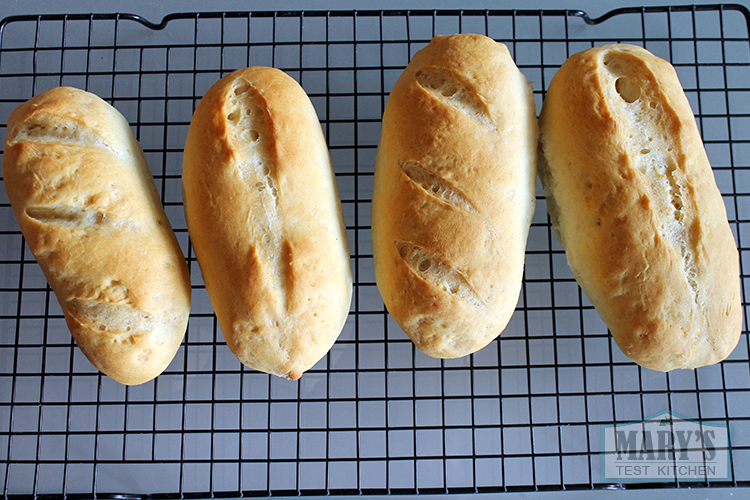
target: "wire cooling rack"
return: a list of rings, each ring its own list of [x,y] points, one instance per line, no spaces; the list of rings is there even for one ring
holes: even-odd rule
[[[602,476],[602,427],[642,419],[666,410],[693,419],[730,427],[732,444],[731,478],[723,481],[628,483],[623,487],[750,486],[750,379],[747,328],[732,356],[718,366],[665,374],[639,368],[623,356],[573,278],[548,222],[544,199],[540,195],[528,242],[524,286],[517,309],[504,335],[479,352],[463,359],[439,361],[421,354],[386,313],[375,284],[369,221],[374,160],[382,112],[390,89],[412,55],[438,33],[479,32],[506,43],[519,66],[533,85],[538,110],[552,76],[568,55],[597,44],[619,41],[642,45],[675,65],[697,117],[741,252],[743,288],[747,282],[748,234],[750,219],[750,50],[747,9],[737,5],[622,9],[593,20],[578,11],[426,11],[226,13],[170,15],[157,25],[131,14],[9,17],[0,23],[0,123],[4,126],[11,109],[38,92],[60,85],[80,87],[100,95],[126,115],[145,150],[165,207],[191,267],[194,298],[188,333],[175,361],[153,382],[128,389],[97,373],[74,345],[53,294],[25,244],[2,189],[0,203],[0,492],[4,498],[58,497],[174,498],[233,495],[482,492],[613,488]],[[204,92],[224,73],[248,65],[269,65],[285,70],[300,82],[315,104],[329,143],[347,223],[355,281],[351,312],[342,335],[328,355],[296,383],[243,368],[224,344],[191,249],[181,204],[181,155],[193,109]]]

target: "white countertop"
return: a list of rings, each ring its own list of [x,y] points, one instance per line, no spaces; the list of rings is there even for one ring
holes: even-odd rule
[[[596,17],[612,9],[621,7],[714,4],[722,2],[706,0],[680,1],[670,0],[614,1],[580,0],[530,0],[521,2],[476,0],[327,0],[278,0],[270,1],[244,0],[182,0],[178,1],[160,0],[130,0],[126,2],[111,0],[4,0],[0,6],[0,19],[10,15],[33,14],[85,13],[125,12],[142,15],[153,22],[172,12],[300,10],[369,10],[392,9],[407,10],[430,9],[579,9],[588,12],[591,17]],[[724,2],[750,6],[749,0],[742,0],[734,2]]]

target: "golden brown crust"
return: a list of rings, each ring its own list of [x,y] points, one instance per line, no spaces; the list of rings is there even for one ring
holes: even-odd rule
[[[416,54],[395,85],[387,102],[376,162],[372,215],[374,258],[377,283],[388,310],[420,350],[434,357],[449,358],[463,356],[482,348],[502,332],[515,309],[522,280],[525,245],[535,203],[536,152],[537,130],[534,101],[529,84],[514,64],[506,47],[484,36],[475,35],[436,36],[429,45]]]
[[[351,297],[352,281],[346,232],[335,179],[325,141],[316,113],[303,89],[289,76],[273,68],[255,67],[235,71],[218,81],[203,97],[195,111],[186,143],[183,171],[184,202],[189,231],[211,301],[228,346],[243,364],[261,371],[296,380],[328,352],[341,331],[348,314]]]
[[[718,189],[691,110],[672,65],[639,47],[624,44],[599,47],[573,55],[559,70],[550,85],[540,117],[540,146],[547,165],[540,170],[552,219],[577,280],[599,312],[623,352],[640,365],[662,371],[713,364],[727,357],[738,342],[741,324],[738,254],[721,195]]]
[[[8,196],[24,236],[60,303],[68,325],[79,347],[97,368],[119,382],[130,385],[143,383],[159,375],[172,360],[184,336],[190,307],[190,282],[184,257],[164,212],[149,169],[127,122],[116,110],[94,95],[77,89],[61,87],[40,94],[18,107],[9,118],[3,161],[3,175]]]

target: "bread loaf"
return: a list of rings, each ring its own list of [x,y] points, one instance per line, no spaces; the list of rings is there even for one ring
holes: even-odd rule
[[[531,86],[515,65],[505,45],[482,35],[436,36],[429,45],[416,53],[390,93],[382,121],[382,132],[376,159],[372,211],[373,252],[377,284],[387,309],[419,349],[435,358],[455,358],[475,352],[496,338],[506,326],[516,307],[522,282],[526,241],[535,205],[537,123]]]
[[[539,173],[546,191],[550,216],[575,277],[603,319],[621,350],[639,365],[661,371],[710,365],[726,358],[737,344],[741,328],[740,286],[737,248],[727,220],[726,211],[687,99],[672,65],[639,47],[624,44],[598,47],[571,56],[552,79],[540,117],[541,150],[545,161]]]
[[[200,101],[194,113],[186,142],[183,170],[184,203],[189,232],[213,307],[228,347],[248,367],[295,380],[327,354],[340,333],[348,314],[353,286],[346,231],[334,174],[322,129],[309,98],[293,78],[274,68],[254,67],[235,71],[216,82]]]
[[[60,304],[71,332],[81,350],[98,369],[123,384],[141,384],[159,375],[172,360],[184,336],[190,307],[190,283],[185,260],[162,206],[148,166],[127,121],[120,113],[95,95],[77,89],[61,87],[40,94],[15,109],[9,118],[3,158],[3,175],[7,194],[29,248],[39,263]]]

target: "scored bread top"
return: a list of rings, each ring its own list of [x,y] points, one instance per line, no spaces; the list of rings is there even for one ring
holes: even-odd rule
[[[241,362],[260,371],[295,379],[321,359],[336,340],[348,315],[352,285],[347,238],[336,182],[322,129],[309,98],[293,78],[274,68],[254,67],[235,71],[218,81],[203,97],[194,113],[185,148],[183,178],[185,210],[190,233],[206,286],[227,344]]]
[[[481,35],[436,36],[428,46],[417,52],[389,94],[376,161],[372,221],[376,281],[389,312],[420,349],[431,356],[444,358],[459,357],[478,350],[495,338],[505,327],[515,309],[520,290],[526,240],[535,204],[536,150],[537,135],[535,107],[529,83],[515,65],[505,45]]]
[[[741,327],[738,254],[721,195],[717,186],[691,110],[673,66],[636,45],[604,45],[574,55],[564,64],[551,82],[540,117],[541,149],[546,162],[540,172],[547,196],[552,222],[567,253],[568,260],[576,278],[612,332],[615,340],[626,355],[645,367],[666,371],[676,368],[692,368],[717,362],[727,356],[737,343]]]
[[[95,95],[77,89],[61,87],[40,94],[18,107],[9,118],[3,162],[4,183],[12,206],[24,236],[62,307],[66,320],[79,347],[99,370],[125,384],[138,384],[154,378],[166,368],[180,345],[186,328],[190,304],[190,284],[185,260],[162,206],[148,166],[127,121],[118,111]]]

